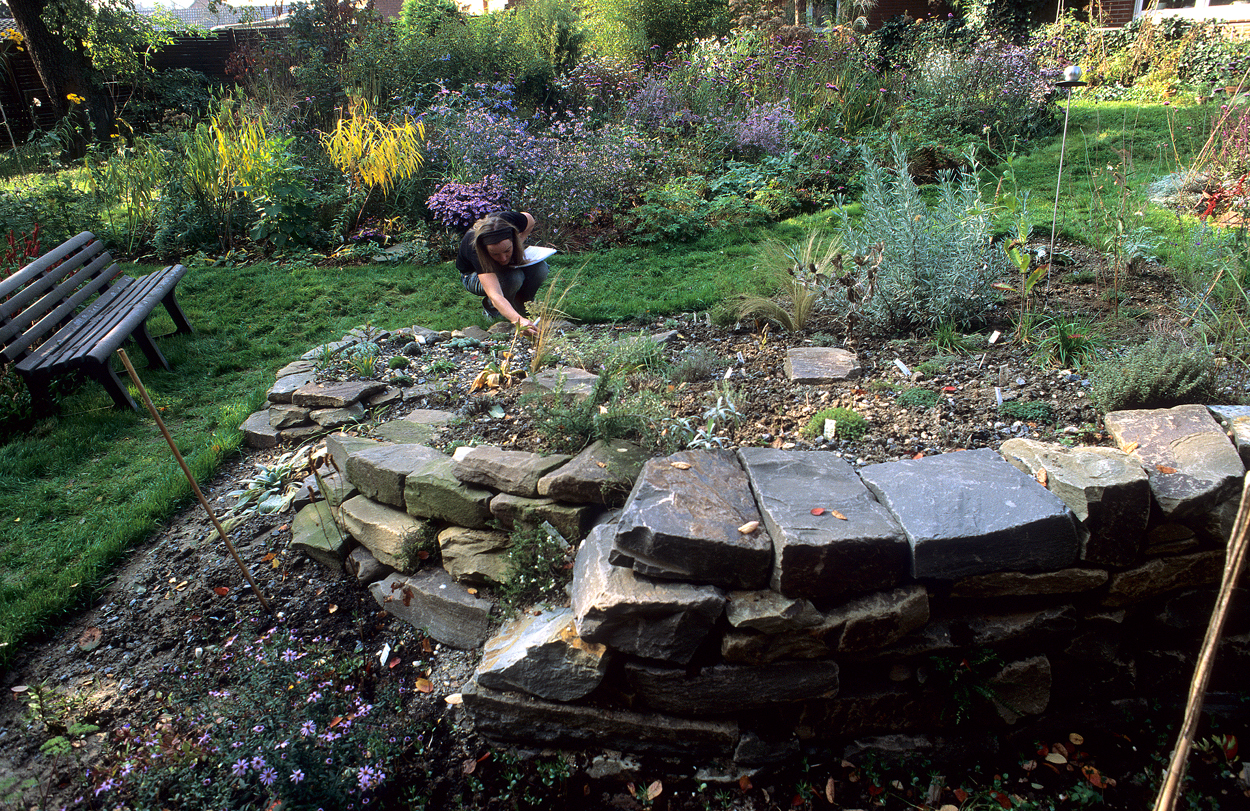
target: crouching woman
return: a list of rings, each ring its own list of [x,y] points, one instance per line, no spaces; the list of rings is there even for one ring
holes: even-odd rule
[[[504,318],[523,330],[529,330],[535,324],[526,314],[526,305],[534,299],[549,271],[545,260],[527,265],[524,260],[525,242],[534,229],[536,222],[533,216],[525,212],[497,212],[479,219],[463,237],[456,261],[456,267],[461,272],[463,286],[474,295],[482,296],[483,310],[488,319]]]

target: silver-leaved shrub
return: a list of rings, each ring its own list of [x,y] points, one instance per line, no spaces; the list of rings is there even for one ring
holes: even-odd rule
[[[991,207],[983,198],[977,178],[978,165],[971,149],[965,156],[966,165],[960,173],[945,172],[940,176],[936,205],[928,206],[910,175],[906,153],[896,136],[892,141],[893,167],[880,166],[866,146],[860,149],[865,165],[862,220],[852,223],[845,209],[840,209],[843,244],[850,255],[868,255],[879,244],[882,261],[876,270],[875,292],[863,305],[863,312],[875,327],[895,332],[914,330],[932,331],[945,322],[966,325],[982,319],[998,300],[991,285],[999,280],[1006,268],[1004,253],[993,244]]]

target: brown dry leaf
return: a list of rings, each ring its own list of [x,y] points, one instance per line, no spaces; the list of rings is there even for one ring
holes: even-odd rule
[[[744,774],[738,779],[740,790],[744,793],[751,790],[753,786],[748,776]]]
[[[1057,742],[1053,745],[1052,750],[1066,757],[1069,755],[1069,751],[1067,747],[1060,742]]]
[[[275,556],[271,562],[271,566],[275,569],[279,567],[281,562],[279,558],[276,557]]]
[[[1091,785],[1100,789],[1105,788],[1106,784],[1103,779],[1101,774],[1095,767],[1088,765],[1083,765],[1081,768],[1082,772]]]
[[[755,532],[760,526],[760,521],[750,521],[738,527],[738,531],[742,534],[749,534]]]
[[[478,761],[475,759],[469,758],[462,762],[462,774],[467,775],[473,774],[476,768]]]
[[[1077,733],[1070,733],[1069,737],[1069,741],[1075,746],[1079,746],[1083,744],[1084,740],[1083,736]]]
[[[1067,758],[1063,755],[1056,752],[1051,752],[1045,756],[1045,759],[1048,763],[1060,765],[1067,763]]]
[[[397,656],[393,656],[390,660],[388,666],[389,669],[393,669],[401,663],[401,659]]]
[[[101,644],[102,638],[102,631],[98,627],[92,626],[84,630],[78,640],[77,645],[82,651],[87,652],[93,651]]]
[[[423,638],[421,643],[422,647],[422,651],[427,654],[432,653],[432,646],[428,638]]]
[[[846,516],[840,512],[836,510],[829,510],[830,514],[835,518],[842,520],[848,520]]]
[[[1048,471],[1043,467],[1038,469],[1035,475],[1037,482],[1045,488],[1048,484]]]
[[[648,801],[654,801],[663,791],[663,786],[661,780],[657,780],[648,786],[646,795]]]
[[[175,586],[175,590],[181,591],[185,589],[189,585],[189,581],[183,580]]]
[[[1021,767],[1025,772],[1030,772],[1036,769],[1038,765],[1036,760],[1031,759],[1022,763]]]
[[[912,458],[912,460],[918,460],[924,458],[925,454],[922,452],[917,452]]]
[[[1130,454],[1136,450],[1140,446],[1138,442],[1132,442],[1122,446],[1121,449],[1125,454]]]
[[[818,507],[810,509],[811,514],[815,516],[820,516],[822,515],[827,511],[823,508]]]
[[[687,462],[676,461],[669,464],[673,467],[680,470],[687,470],[691,468],[691,464]]]
[[[271,552],[262,557],[262,562],[267,562],[271,561],[277,557],[276,553]]]
[[[339,608],[337,604],[331,604],[328,608],[328,613],[332,614],[337,612],[338,608]]]
[[[229,594],[230,590],[229,587],[222,586],[218,586],[213,588],[214,593],[218,595],[223,597]]]
[[[415,686],[417,690],[423,693],[430,693],[433,691],[434,687],[432,683],[429,679],[422,677],[415,680]]]
[[[832,805],[834,803],[835,795],[835,782],[833,778],[829,777],[826,782],[825,793],[826,800]]]
[[[606,469],[606,463],[602,462],[595,462],[598,467]]]
[[[415,596],[415,594],[410,587],[405,586],[402,590],[403,604],[406,607],[410,606],[412,600]]]
[[[1172,474],[1177,472],[1177,469],[1164,465],[1160,464],[1156,464],[1156,469],[1159,473],[1164,474]]]
[[[478,594],[478,590],[475,588],[468,588],[467,587],[466,592],[471,595],[475,595]]]
[[[445,697],[445,702],[450,705],[459,705],[463,703],[463,698],[461,693],[453,693]]]

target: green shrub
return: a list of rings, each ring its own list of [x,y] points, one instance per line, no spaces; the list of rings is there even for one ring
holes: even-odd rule
[[[540,527],[519,528],[511,533],[508,557],[508,574],[499,588],[500,601],[506,613],[511,614],[533,603],[563,604],[567,599],[566,588],[572,577],[572,570],[565,565],[571,562],[571,549],[565,540]]]
[[[660,187],[647,190],[643,195],[643,204],[636,207],[631,213],[635,221],[634,235],[637,240],[644,243],[659,241],[693,241],[707,232],[710,206],[705,197],[707,190],[707,180],[701,177],[688,176],[673,178]]]
[[[1031,401],[1011,400],[1003,403],[998,412],[1003,418],[1029,423],[1046,423],[1053,424],[1055,420],[1054,408],[1051,403],[1043,401]]]
[[[837,211],[842,221],[843,243],[851,255],[869,255],[873,245],[881,243],[881,262],[876,271],[875,292],[864,304],[864,313],[878,326],[898,333],[916,328],[934,330],[944,323],[962,325],[981,320],[997,299],[991,285],[1002,276],[1007,264],[1002,251],[994,248],[990,208],[982,198],[975,157],[970,150],[966,157],[969,166],[958,176],[944,172],[938,185],[936,206],[929,208],[909,173],[907,155],[897,137],[893,138],[893,174],[879,166],[866,145],[861,151],[865,166],[862,222],[853,226],[845,209]],[[857,271],[866,277],[870,267],[860,266]],[[865,277],[863,289],[872,287]]]
[[[1216,376],[1215,359],[1206,347],[1188,347],[1173,339],[1156,339],[1127,350],[1123,355],[1101,361],[1090,369],[1091,398],[1103,413],[1127,409],[1165,408],[1185,403],[1209,401],[1214,395]]]
[[[910,408],[921,409],[928,409],[937,405],[941,401],[941,396],[938,392],[918,387],[903,390],[896,399],[898,405]]]
[[[914,367],[914,371],[925,377],[930,378],[934,377],[946,371],[952,362],[956,359],[954,356],[943,354],[927,360]]]
[[[801,431],[802,436],[810,438],[823,434],[826,420],[834,420],[837,424],[836,432],[838,437],[852,441],[858,440],[866,434],[868,430],[867,420],[857,412],[850,409],[839,407],[834,407],[822,410],[815,414]]]

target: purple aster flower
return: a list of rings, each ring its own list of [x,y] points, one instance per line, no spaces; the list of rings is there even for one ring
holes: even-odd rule
[[[304,778],[304,773],[299,769],[294,769],[290,775],[289,779],[291,783],[296,784],[300,783]]]
[[[238,759],[232,766],[232,772],[233,776],[240,777],[244,776],[249,769],[248,761],[245,759]]]
[[[267,787],[272,785],[277,779],[277,773],[272,767],[267,767],[260,773],[260,781]]]

